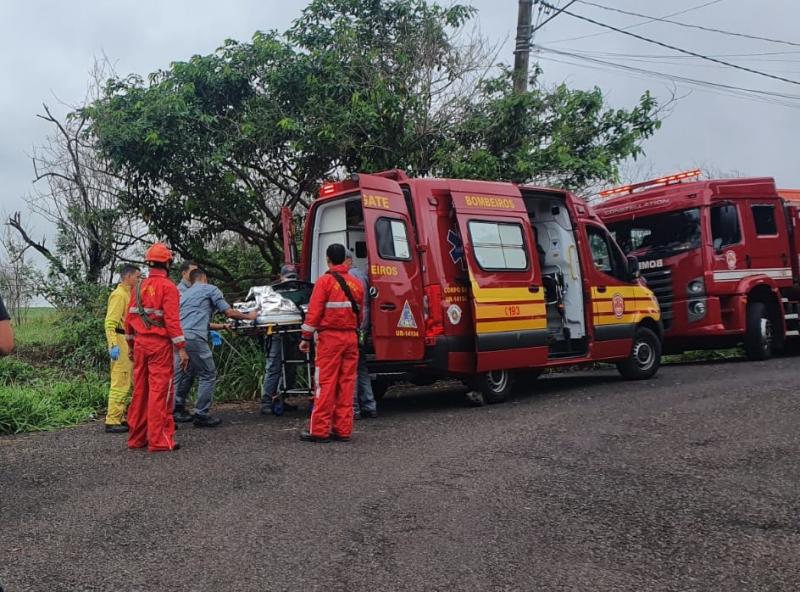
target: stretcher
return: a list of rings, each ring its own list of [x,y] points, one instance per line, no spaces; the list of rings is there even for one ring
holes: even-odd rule
[[[246,313],[258,309],[260,314],[255,321],[237,321],[232,329],[240,334],[263,338],[263,348],[265,360],[268,355],[274,339],[280,339],[282,347],[281,368],[281,379],[278,385],[278,390],[272,402],[272,411],[277,415],[283,415],[284,399],[289,396],[300,396],[313,397],[313,353],[301,353],[297,347],[306,308],[306,304],[297,304],[281,295],[280,291],[267,286],[253,288],[244,302],[234,303],[236,309]],[[287,369],[290,365],[296,367],[295,378],[302,373],[305,378],[305,387],[290,386],[287,379]]]

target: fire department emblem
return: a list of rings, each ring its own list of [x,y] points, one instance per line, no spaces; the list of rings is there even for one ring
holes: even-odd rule
[[[737,263],[737,257],[735,252],[731,250],[728,250],[725,255],[726,262],[729,270],[732,270],[736,269]]]
[[[612,308],[615,318],[622,318],[624,314],[625,310],[625,302],[623,296],[619,293],[615,293],[612,298]]]
[[[462,311],[460,307],[455,304],[451,304],[447,310],[447,315],[449,320],[452,325],[458,325],[462,318]]]
[[[400,316],[397,327],[404,329],[417,329],[418,327],[412,312],[408,301],[406,300]]]

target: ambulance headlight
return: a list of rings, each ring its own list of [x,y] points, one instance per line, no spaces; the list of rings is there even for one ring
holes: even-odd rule
[[[687,290],[690,295],[699,295],[705,293],[705,288],[703,279],[699,278],[701,279],[696,279],[691,281],[688,285]]]

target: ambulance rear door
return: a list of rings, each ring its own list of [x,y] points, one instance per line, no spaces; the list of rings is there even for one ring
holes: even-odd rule
[[[378,361],[406,361],[423,360],[425,351],[424,340],[423,293],[418,251],[404,195],[398,183],[393,180],[373,175],[359,175],[359,184],[363,208],[369,263],[372,335],[375,354]]]
[[[528,216],[518,189],[514,186],[503,184],[474,184],[454,182],[451,188],[452,203],[464,246],[469,275],[478,371],[486,371],[546,365],[548,346],[547,321],[535,241]]]

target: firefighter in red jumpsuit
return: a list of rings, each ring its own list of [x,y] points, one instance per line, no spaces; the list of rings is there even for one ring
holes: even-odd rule
[[[179,292],[167,275],[173,256],[171,250],[162,243],[156,243],[147,250],[145,260],[150,268],[149,276],[132,291],[126,319],[126,338],[130,345],[129,354],[133,361],[134,390],[128,413],[129,434],[128,447],[132,449],[147,447],[150,452],[176,450],[179,446],[174,440],[175,425],[173,419],[173,349],[177,348],[181,366],[186,369],[189,360],[185,347],[185,341],[180,323],[179,302]]]
[[[348,268],[345,264],[345,247],[340,244],[329,245],[326,252],[329,271],[318,279],[312,294],[302,330],[301,352],[310,351],[310,342],[316,332],[315,383],[314,404],[308,431],[301,432],[300,436],[302,440],[314,442],[328,442],[331,438],[345,441],[350,439],[353,427],[353,392],[357,373],[359,312],[358,303],[363,302],[363,289],[360,282],[348,274]]]

